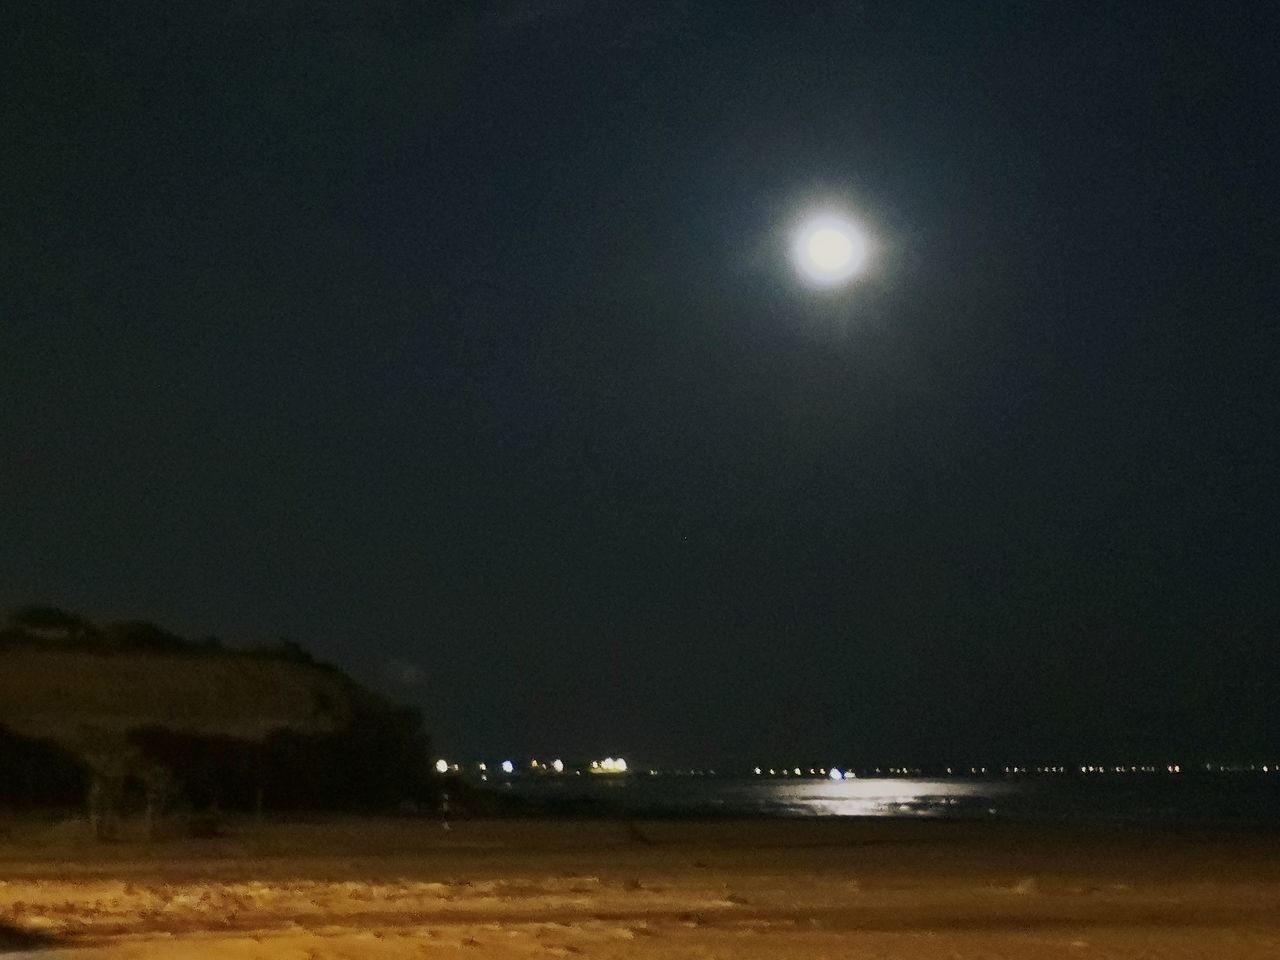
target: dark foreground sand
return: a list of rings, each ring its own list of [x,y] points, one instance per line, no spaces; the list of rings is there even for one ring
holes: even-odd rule
[[[282,958],[289,960],[444,958],[823,958],[933,960],[1076,958],[1280,958],[1280,835],[1266,833],[1078,828],[906,821],[643,823],[637,833],[616,822],[463,821],[447,833],[436,824],[404,820],[233,826],[225,839],[102,846],[80,842],[73,827],[0,826],[0,956],[40,960]]]

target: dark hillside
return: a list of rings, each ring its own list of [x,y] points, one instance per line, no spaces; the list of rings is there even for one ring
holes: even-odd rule
[[[0,640],[0,804],[24,806],[78,802],[95,776],[122,784],[117,793],[139,783],[195,806],[349,809],[428,799],[428,742],[415,713],[382,700],[335,667],[316,662],[296,643],[269,650],[235,650],[210,641],[192,643],[148,621],[99,625],[56,608],[30,606],[14,612]]]

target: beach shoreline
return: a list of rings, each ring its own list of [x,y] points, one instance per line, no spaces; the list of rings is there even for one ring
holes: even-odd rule
[[[1033,958],[1062,956],[1271,958],[1280,954],[1280,834],[1272,830],[870,819],[765,821],[461,820],[448,830],[431,820],[346,818],[260,822],[228,819],[223,837],[143,843],[88,844],[68,825],[6,820],[0,849],[0,937],[38,936],[46,942],[32,956],[86,960],[105,958],[299,958],[504,957],[772,957]]]

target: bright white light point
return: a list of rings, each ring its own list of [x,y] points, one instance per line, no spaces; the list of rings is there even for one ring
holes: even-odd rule
[[[844,779],[842,773],[838,768],[832,768],[828,775],[831,780],[836,781]]]
[[[438,759],[435,764],[435,769],[438,773],[443,774],[449,770],[449,765],[447,761],[443,759]]]
[[[806,220],[797,231],[794,238],[793,254],[798,268],[809,279],[820,286],[834,286],[853,278],[864,265],[868,251],[868,242],[861,230],[848,220],[838,215],[819,215]]]
[[[806,253],[816,266],[825,270],[837,270],[846,265],[853,256],[853,245],[848,235],[842,231],[829,227],[823,227],[810,234],[806,243]]]
[[[514,762],[510,760],[504,760],[501,765],[503,773],[510,774],[514,772]]]
[[[555,759],[552,763],[553,770],[557,773],[562,773],[564,769],[564,765],[563,761],[559,759]]]

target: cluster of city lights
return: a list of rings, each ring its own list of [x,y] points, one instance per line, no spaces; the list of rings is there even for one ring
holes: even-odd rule
[[[797,766],[753,767],[751,773],[756,777],[793,778],[817,778],[835,781],[885,777],[913,778],[946,776],[953,777],[1024,776],[1033,775],[1179,775],[1186,769],[1181,763],[1148,764],[1130,765],[1102,764],[969,766],[949,766],[942,768],[896,767],[859,767],[857,773],[851,767]],[[621,775],[639,772],[654,776],[719,776],[715,769],[678,768],[661,770],[652,769],[633,771],[624,758],[611,756],[578,765],[567,764],[559,758],[548,761],[533,758],[526,763],[510,759],[502,760],[497,766],[503,776],[512,777],[524,772],[539,775]],[[1247,774],[1280,774],[1280,764],[1226,764],[1206,763],[1188,769],[1214,773]],[[477,775],[482,782],[489,779],[490,766],[484,762],[461,764],[442,758],[435,761],[434,768],[438,774]],[[742,776],[740,772],[729,772],[727,776]]]
[[[826,778],[834,781],[856,779],[856,775],[852,770],[844,771],[836,767],[811,767],[806,769],[799,767],[767,768],[757,766],[752,769],[755,776],[788,777],[817,777]]]
[[[542,774],[563,774],[567,772],[582,776],[583,768],[569,768],[562,759],[556,758],[548,762],[534,758],[528,762],[528,770],[533,773]],[[592,773],[626,774],[628,770],[627,761],[623,758],[608,757],[602,760],[593,760],[586,769]],[[464,772],[462,766],[441,757],[433,763],[435,771],[441,775]],[[480,761],[468,766],[466,772],[476,771],[482,781],[488,779],[489,767],[486,762]],[[512,759],[505,759],[498,765],[502,775],[513,776],[517,771],[517,762]]]

